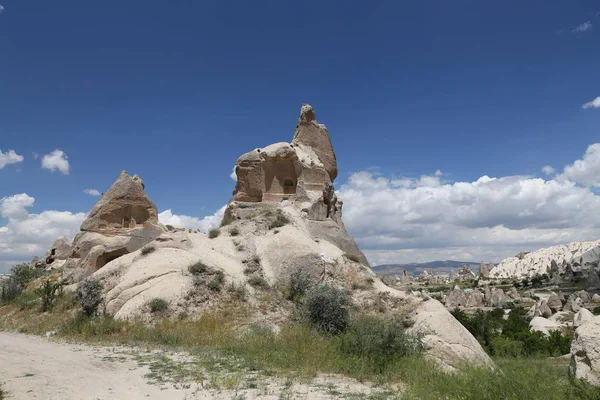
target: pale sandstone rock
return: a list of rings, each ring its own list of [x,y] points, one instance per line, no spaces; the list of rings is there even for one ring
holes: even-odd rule
[[[594,386],[600,386],[600,317],[595,315],[592,319],[580,326],[575,330],[574,337],[571,347],[571,361],[569,367],[569,372],[570,376],[576,379],[584,379]]]
[[[575,314],[573,324],[574,327],[578,327],[590,321],[594,318],[594,315],[588,310],[584,308],[581,308],[580,311]]]
[[[529,327],[530,331],[538,331],[542,333],[546,336],[549,336],[551,331],[558,330],[562,329],[562,325],[556,322],[550,320],[546,318],[539,316],[535,316],[530,322]]]
[[[93,208],[81,226],[81,231],[74,239],[70,249],[70,254],[63,267],[63,278],[69,282],[77,282],[93,273],[111,261],[126,254],[131,253],[157,238],[163,232],[158,224],[156,207],[144,192],[144,184],[138,175],[130,176],[123,170],[119,177]]]
[[[550,296],[548,297],[547,302],[548,307],[554,311],[559,311],[562,307],[562,303],[559,297],[556,293],[552,292]]]

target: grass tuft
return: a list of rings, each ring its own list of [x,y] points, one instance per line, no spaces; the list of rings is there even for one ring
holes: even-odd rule
[[[213,239],[219,236],[220,234],[220,229],[218,228],[212,228],[214,229],[210,229],[208,233],[208,237],[211,239]]]

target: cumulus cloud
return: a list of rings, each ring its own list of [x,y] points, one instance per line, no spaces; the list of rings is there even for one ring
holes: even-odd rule
[[[70,168],[67,155],[60,149],[57,149],[52,152],[43,156],[42,161],[42,168],[52,171],[57,170],[68,176]]]
[[[575,27],[571,32],[577,34],[592,30],[593,26],[592,22],[591,21],[587,21]]]
[[[211,229],[219,226],[221,221],[223,218],[226,206],[223,206],[214,213],[213,215],[207,216],[201,219],[191,216],[173,214],[171,209],[166,210],[158,214],[159,222],[165,225],[171,225],[175,227],[181,227],[191,229],[198,229],[202,232],[206,233]]]
[[[35,255],[43,255],[58,237],[65,236],[72,240],[86,216],[86,213],[74,213],[67,211],[61,211],[49,210],[36,214],[29,213],[27,209],[33,206],[35,199],[25,193],[0,198],[0,215],[7,220],[6,224],[0,227],[0,272],[7,271],[9,267],[17,262],[29,260]]]
[[[13,150],[9,150],[9,151],[5,153],[4,154],[0,148],[0,169],[4,168],[6,165],[11,164],[22,162],[25,158],[21,155],[19,155]]]
[[[589,186],[595,186],[600,187],[600,143],[589,145],[582,159],[578,159],[572,164],[565,166],[562,175],[561,173],[556,179],[566,180],[570,180],[579,184]]]
[[[0,5],[0,15],[4,10],[5,9],[4,6]]]
[[[584,104],[583,104],[582,108],[585,109],[600,108],[600,95],[593,100]]]
[[[546,175],[551,175],[555,173],[556,172],[554,168],[551,166],[547,165],[542,168],[542,172]]]
[[[236,166],[234,166],[231,175],[230,173],[230,178],[235,181],[237,182]]]
[[[95,189],[85,189],[84,192],[89,195],[92,196],[101,196],[101,192]]]
[[[467,261],[498,261],[519,252],[571,241],[600,239],[600,197],[588,188],[577,184],[600,184],[600,144],[590,146],[584,158],[565,168],[565,173],[571,179],[546,179],[530,176],[482,177],[472,182],[441,182],[437,174],[415,178],[388,178],[366,170],[351,175],[347,184],[341,186],[337,194],[344,202],[344,219],[345,225],[373,264],[457,259]]]

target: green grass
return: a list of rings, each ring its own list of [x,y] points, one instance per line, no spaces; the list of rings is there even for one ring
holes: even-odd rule
[[[26,333],[43,334],[48,330],[57,330],[60,338],[70,341],[97,344],[123,344],[186,350],[197,357],[194,365],[190,365],[187,373],[177,366],[168,366],[156,359],[156,365],[150,365],[151,372],[162,376],[168,372],[183,380],[188,373],[190,380],[198,370],[216,370],[235,374],[251,371],[267,376],[311,378],[319,374],[340,374],[362,381],[402,388],[402,393],[390,393],[392,398],[429,400],[488,399],[505,399],[552,400],[567,399],[600,400],[600,391],[586,384],[570,382],[567,372],[567,361],[536,358],[495,359],[498,367],[497,371],[466,366],[453,374],[444,374],[429,360],[409,352],[388,340],[389,334],[380,335],[371,329],[372,324],[363,324],[356,338],[351,337],[353,329],[340,336],[322,334],[301,323],[290,323],[283,325],[278,333],[257,325],[250,325],[252,310],[243,307],[227,306],[203,314],[198,321],[158,319],[151,330],[141,321],[125,322],[102,316],[88,318],[80,314],[71,297],[66,295],[58,298],[52,312],[41,314],[37,308],[21,308],[16,304],[0,305],[0,330],[15,330]],[[396,356],[388,357],[388,353],[397,351]]]
[[[6,399],[6,393],[2,388],[0,383],[0,400],[2,400]]]
[[[213,239],[219,236],[220,234],[220,229],[218,228],[212,228],[214,229],[210,229],[208,233],[208,237],[211,239]]]

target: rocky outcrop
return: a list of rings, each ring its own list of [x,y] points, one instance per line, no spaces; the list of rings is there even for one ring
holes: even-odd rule
[[[507,258],[503,260],[494,268],[490,272],[490,277],[494,279],[517,279],[530,278],[538,275],[549,274],[555,277],[563,273],[563,279],[573,278],[576,272],[583,270],[588,270],[597,268],[600,260],[600,241],[592,241],[590,242],[575,242],[564,245],[559,245],[541,249],[528,253],[520,253],[516,256]],[[572,277],[570,277],[567,268],[571,269]],[[591,279],[595,279],[592,275]]]
[[[101,268],[108,263],[124,255],[132,252],[152,241],[161,234],[162,230],[158,224],[156,207],[144,192],[145,185],[138,175],[129,176],[126,171],[122,171],[119,177],[110,188],[100,199],[90,212],[86,220],[82,223],[79,234],[74,238],[73,243],[69,248],[70,253],[64,265],[63,276],[67,282],[77,282]]]
[[[588,310],[584,308],[582,308],[581,310],[574,315],[573,326],[576,328],[590,321],[594,318],[594,315]]]
[[[600,317],[596,316],[580,326],[575,330],[574,337],[571,347],[571,359],[569,367],[569,372],[570,376],[576,379],[584,379],[594,386],[600,386]]]
[[[338,173],[336,159],[326,127],[316,122],[314,109],[306,104],[301,107],[301,113],[292,143],[283,142],[270,145],[264,148],[258,148],[239,157],[235,168],[237,182],[233,195],[234,202],[257,202],[278,203],[284,200],[296,203],[308,219],[318,221],[332,220],[336,222],[341,222],[341,205],[334,192],[333,182]]]

